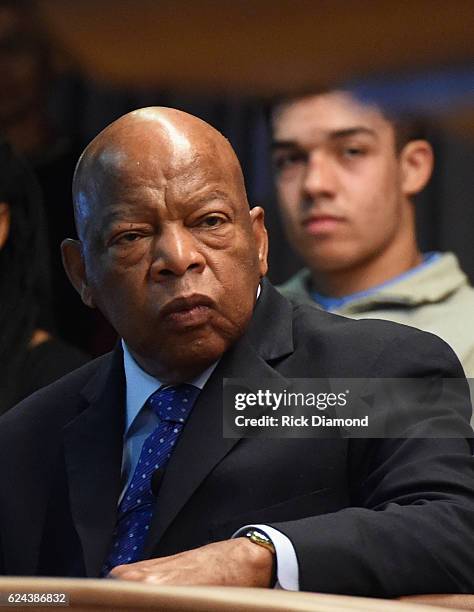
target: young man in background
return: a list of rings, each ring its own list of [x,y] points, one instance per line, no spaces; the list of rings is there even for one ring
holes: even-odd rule
[[[281,293],[296,300],[315,303],[324,309],[355,318],[382,318],[410,325],[436,334],[448,342],[460,358],[467,376],[474,376],[474,292],[453,253],[422,253],[417,242],[413,197],[425,187],[432,173],[433,155],[431,145],[412,125],[394,119],[373,103],[360,100],[351,92],[335,90],[287,99],[274,107],[272,115],[273,135],[273,159],[276,172],[276,184],[282,218],[290,243],[306,263],[306,267],[280,287]]]

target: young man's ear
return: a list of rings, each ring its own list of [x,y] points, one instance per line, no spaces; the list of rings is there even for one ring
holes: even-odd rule
[[[410,196],[414,195],[421,191],[427,184],[432,174],[434,160],[432,146],[425,140],[414,140],[407,143],[403,148],[400,154],[400,162],[402,185],[402,190],[405,195]]]
[[[82,245],[80,241],[68,238],[63,241],[61,245],[62,259],[65,270],[70,281],[81,297],[82,301],[89,307],[94,308],[95,304],[93,299],[91,290],[88,284],[82,251]]]
[[[266,275],[268,268],[267,260],[268,254],[268,237],[264,222],[264,212],[263,208],[259,206],[255,206],[250,211],[251,222],[257,250],[259,262],[260,276],[262,277]]]
[[[4,202],[0,202],[0,250],[3,248],[8,238],[10,229],[10,209],[8,204]]]

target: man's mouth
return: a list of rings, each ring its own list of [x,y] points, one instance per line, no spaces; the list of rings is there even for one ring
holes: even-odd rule
[[[204,324],[208,321],[211,314],[214,303],[209,297],[197,294],[185,297],[178,297],[167,303],[161,310],[161,316],[163,320],[175,327],[193,327]]]
[[[302,224],[306,232],[312,235],[319,235],[329,233],[342,223],[344,219],[338,216],[327,214],[318,214],[309,216],[302,221]]]

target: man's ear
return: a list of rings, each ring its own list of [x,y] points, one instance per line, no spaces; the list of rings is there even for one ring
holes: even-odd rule
[[[88,283],[84,262],[81,242],[78,240],[68,239],[63,240],[61,245],[62,259],[65,270],[70,281],[81,297],[82,301],[89,307],[94,308],[95,304],[92,295],[91,289]]]
[[[0,202],[0,250],[3,248],[8,238],[10,229],[10,208],[8,204],[4,202]]]
[[[259,206],[255,206],[250,211],[251,220],[253,233],[255,240],[259,262],[260,277],[264,277],[267,272],[268,268],[267,262],[268,252],[268,237],[264,222],[264,212],[263,208]]]
[[[400,154],[401,182],[402,192],[407,196],[411,196],[416,194],[424,188],[430,179],[433,169],[433,153],[431,145],[425,140],[415,140],[407,143],[403,148]]]

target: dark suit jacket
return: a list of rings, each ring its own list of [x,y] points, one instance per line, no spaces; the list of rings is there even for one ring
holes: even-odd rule
[[[388,440],[308,439],[224,439],[222,433],[222,377],[246,377],[284,381],[285,377],[354,377],[463,376],[459,363],[448,346],[432,335],[387,322],[348,320],[305,305],[293,306],[266,282],[247,332],[222,359],[200,395],[168,465],[158,496],[145,556],[167,555],[228,537],[243,524],[268,523],[286,533],[294,544],[299,564],[301,589],[378,596],[428,592],[468,592],[473,589],[474,531],[473,473],[470,443],[465,439],[396,439]],[[117,349],[72,373],[22,402],[0,420],[0,561],[4,573],[26,575],[97,576],[108,551],[116,519],[117,500],[122,486],[120,475],[124,421],[124,376],[121,350]],[[452,419],[469,434],[467,407],[465,415],[453,414]],[[432,424],[429,419],[419,424],[419,435],[430,435]]]

